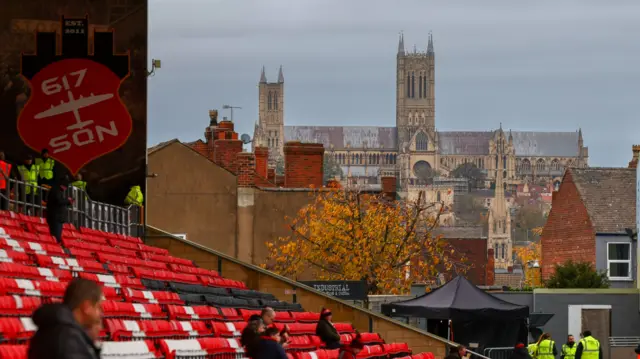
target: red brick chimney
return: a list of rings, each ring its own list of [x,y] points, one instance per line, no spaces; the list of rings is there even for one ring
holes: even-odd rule
[[[629,163],[629,168],[637,168],[640,160],[640,145],[633,145],[632,148],[632,152],[633,154],[632,159]]]
[[[303,143],[295,141],[285,143],[284,149],[285,163],[284,187],[289,188],[307,188],[311,186],[315,188],[321,188],[323,185],[323,168],[324,148],[323,144],[309,143]]]
[[[242,141],[235,139],[219,139],[214,142],[214,162],[220,166],[234,173],[236,172],[236,168],[235,164],[237,154],[241,153],[243,145]]]
[[[494,249],[492,248],[487,250],[487,254],[486,275],[485,274],[486,281],[485,285],[490,286],[494,285],[495,283],[495,258]]]
[[[397,188],[397,180],[395,176],[382,176],[381,179],[382,194],[387,198],[391,200],[395,200],[396,196]]]
[[[256,174],[266,179],[268,178],[268,147],[255,147],[254,150],[256,165]]]
[[[255,155],[252,153],[245,152],[241,152],[236,155],[236,165],[237,181],[238,187],[253,187],[255,183]]]

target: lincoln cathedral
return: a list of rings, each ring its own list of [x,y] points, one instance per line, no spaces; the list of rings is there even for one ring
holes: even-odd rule
[[[397,52],[396,85],[396,118],[394,127],[350,126],[286,126],[284,115],[284,75],[281,67],[276,82],[269,82],[263,67],[259,83],[259,118],[255,127],[254,144],[268,146],[272,161],[282,155],[284,142],[294,141],[324,143],[327,156],[332,156],[342,168],[346,183],[361,185],[377,185],[381,175],[392,173],[398,177],[399,193],[407,194],[414,187],[421,185],[421,174],[433,173],[442,178],[447,178],[450,172],[465,163],[472,163],[487,174],[487,185],[496,182],[499,171],[506,187],[524,183],[559,183],[565,167],[586,167],[588,162],[588,148],[584,146],[581,129],[574,132],[540,132],[508,130],[501,127],[482,131],[437,131],[435,119],[435,92],[436,88],[435,55],[433,36],[429,35],[426,51],[405,51],[404,36],[400,35]]]

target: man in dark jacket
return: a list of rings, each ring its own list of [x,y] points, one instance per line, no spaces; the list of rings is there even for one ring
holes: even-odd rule
[[[528,350],[523,343],[518,343],[514,348],[514,352],[511,354],[510,359],[531,359],[531,355],[530,355]]]
[[[63,225],[66,221],[67,217],[67,211],[72,202],[67,196],[66,192],[67,186],[66,178],[60,178],[57,179],[50,189],[47,199],[46,208],[47,212],[46,219],[50,230],[50,234],[55,237],[59,244],[61,242]]]
[[[445,359],[460,359],[466,356],[466,347],[461,345],[460,346],[451,348],[450,351],[449,355],[446,356]]]
[[[338,349],[341,347],[340,340],[340,336],[334,325],[332,323],[332,314],[330,310],[323,308],[321,312],[320,318],[317,324],[316,331],[316,335],[324,342],[327,349]]]
[[[265,330],[260,339],[255,355],[254,359],[287,359],[286,353],[284,349],[280,343],[281,340],[278,328],[270,327]]]
[[[33,315],[33,322],[39,329],[30,341],[28,351],[28,359],[100,359],[100,352],[91,336],[91,331],[102,321],[102,299],[103,295],[101,287],[98,283],[85,279],[78,278],[71,281],[66,290],[62,304],[46,304],[37,309]]]

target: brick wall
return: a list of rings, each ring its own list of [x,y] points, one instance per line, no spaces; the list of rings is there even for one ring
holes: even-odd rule
[[[324,148],[323,144],[296,142],[287,142],[284,147],[285,167],[284,186],[288,188],[301,188],[312,187],[319,188],[323,186],[323,170]]]
[[[494,285],[495,281],[495,253],[493,248],[491,248],[486,252],[487,254],[486,277],[486,285]]]
[[[471,266],[465,274],[464,276],[475,285],[486,285],[487,276],[486,275],[488,261],[487,256],[487,240],[482,238],[474,239],[465,238],[461,239],[447,238],[446,241],[453,247],[455,251],[453,255],[455,261],[460,261],[464,256],[465,264]],[[452,272],[449,277],[452,279],[454,276]]]
[[[397,186],[397,181],[395,176],[385,176],[381,177],[381,186],[383,195],[388,198],[392,200],[396,198]]]
[[[579,193],[574,183],[570,169],[565,175],[559,190],[554,195],[550,212],[541,237],[541,255],[542,275],[544,279],[548,279],[553,272],[555,264],[561,264],[568,260],[583,262],[591,262],[595,265],[596,256],[595,237],[595,231]]]
[[[243,144],[242,141],[235,139],[219,139],[214,142],[214,162],[220,166],[234,173],[236,169],[235,163],[237,154],[242,152],[242,148]]]

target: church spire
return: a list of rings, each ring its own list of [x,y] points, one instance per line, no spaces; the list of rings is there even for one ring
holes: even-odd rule
[[[265,71],[265,67],[263,66],[261,71],[260,82],[261,83],[266,83],[267,81]]]
[[[401,31],[399,37],[398,49],[398,53],[396,53],[400,56],[403,56],[405,53],[404,41],[403,34]]]
[[[281,65],[279,69],[278,79],[278,83],[284,83],[284,79],[282,65]]]
[[[429,32],[429,36],[427,52],[428,55],[434,55],[434,48],[433,41],[433,37],[431,32]]]

